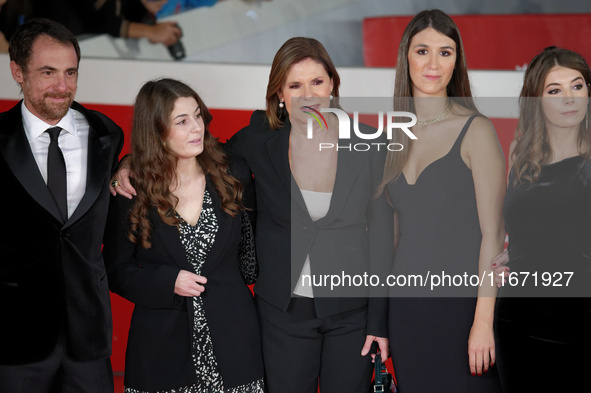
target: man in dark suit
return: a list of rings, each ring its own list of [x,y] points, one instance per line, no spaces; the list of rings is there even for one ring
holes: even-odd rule
[[[110,360],[112,327],[108,286],[101,248],[109,200],[109,181],[123,144],[123,134],[120,128],[105,116],[97,112],[88,110],[73,101],[76,93],[80,50],[74,35],[62,25],[46,19],[30,20],[17,29],[11,39],[9,48],[12,76],[22,89],[24,100],[8,111],[0,114],[0,174],[4,198],[0,249],[0,392],[102,392],[113,392],[113,381]]]

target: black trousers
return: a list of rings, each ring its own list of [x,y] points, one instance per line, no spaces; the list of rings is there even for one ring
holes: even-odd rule
[[[366,307],[324,318],[316,318],[313,298],[293,298],[286,313],[257,296],[257,304],[261,326],[263,355],[266,383],[269,393],[316,393],[320,385],[320,393],[356,393],[368,391],[373,369],[370,355],[362,357],[360,353],[366,338],[367,311]]]
[[[0,393],[113,393],[114,389],[113,375],[110,358],[81,362],[70,359],[64,349],[63,343],[60,339],[54,350],[48,358],[40,362],[24,365],[10,366],[0,365]]]

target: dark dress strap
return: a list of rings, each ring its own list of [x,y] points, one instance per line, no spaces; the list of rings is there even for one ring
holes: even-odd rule
[[[454,150],[459,148],[463,139],[473,120],[477,117],[482,116],[481,114],[472,114],[466,122],[455,142],[453,146],[451,151],[455,151]]]

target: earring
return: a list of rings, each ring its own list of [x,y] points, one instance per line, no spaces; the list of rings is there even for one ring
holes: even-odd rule
[[[284,104],[281,100],[279,103],[279,108],[284,108]]]
[[[332,99],[334,98],[332,94],[330,94],[329,97],[330,100],[334,100]]]

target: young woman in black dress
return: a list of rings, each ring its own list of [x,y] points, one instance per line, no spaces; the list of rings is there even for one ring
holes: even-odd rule
[[[503,211],[509,238],[507,267],[497,261],[497,269],[506,273],[500,290],[495,319],[498,365],[504,392],[545,391],[579,391],[589,383],[585,373],[591,366],[588,354],[591,347],[591,303],[590,299],[591,267],[591,135],[589,128],[589,104],[591,73],[589,66],[578,53],[550,46],[533,59],[526,72],[520,98],[520,116],[515,138],[510,149],[510,173]]]
[[[388,196],[396,212],[398,233],[393,273],[397,276],[444,274],[452,276],[486,276],[492,258],[502,250],[504,237],[501,207],[505,189],[505,169],[503,155],[494,129],[490,121],[479,113],[472,99],[462,43],[457,27],[451,18],[440,10],[428,10],[415,15],[405,30],[399,49],[395,83],[395,110],[415,112],[418,122],[411,130],[419,139],[411,140],[403,133],[395,134],[395,141],[406,146],[402,152],[388,152],[382,189]],[[469,285],[462,288],[447,284],[434,291],[413,287],[393,288],[389,303],[389,334],[391,353],[400,392],[500,392],[500,386],[495,368],[491,368],[495,361],[493,321],[496,290],[490,282],[479,288]]]

